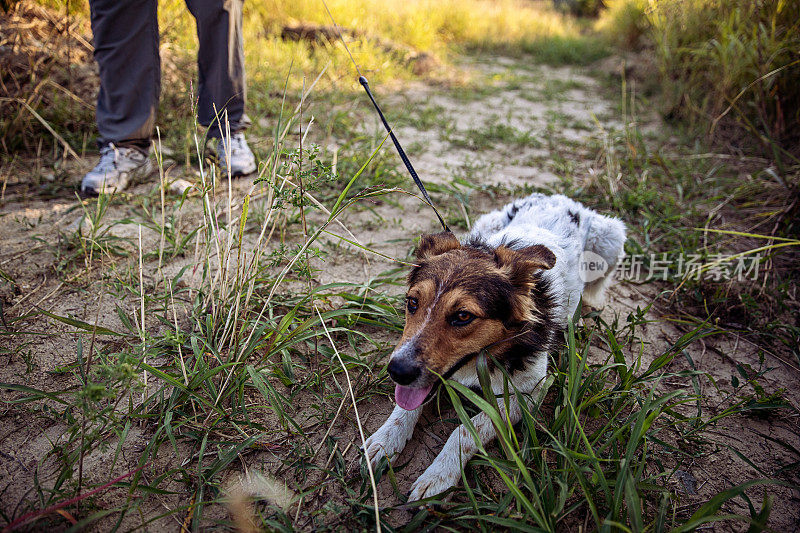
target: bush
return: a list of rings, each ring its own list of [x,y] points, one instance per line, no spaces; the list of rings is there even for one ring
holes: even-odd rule
[[[596,24],[596,28],[611,44],[628,49],[636,49],[642,46],[644,37],[651,27],[646,14],[648,6],[648,0],[607,0],[607,10],[604,10]]]
[[[798,154],[800,95],[800,3],[771,0],[745,2],[734,0],[707,0],[688,2],[671,0],[659,3],[649,16],[653,26],[653,35],[665,79],[672,94],[675,113],[691,119],[698,116],[716,126],[721,118],[737,129],[747,132],[765,148],[765,152],[780,161],[788,150]]]
[[[667,117],[680,119],[707,130],[716,140],[723,140],[739,150],[754,142],[780,166],[787,160],[797,161],[800,150],[800,9],[800,3],[780,0],[613,0],[597,25],[613,43],[626,48],[640,46],[643,35],[654,45],[664,91]]]

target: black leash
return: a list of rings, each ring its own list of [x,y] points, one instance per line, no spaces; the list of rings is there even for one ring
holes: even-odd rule
[[[341,34],[340,28],[334,19],[325,1],[321,0],[336,30],[338,36],[345,48],[355,68],[359,75],[359,82],[364,88],[379,116],[395,147],[400,157],[411,176],[414,182],[422,194],[426,203],[432,208],[442,227],[445,232],[450,232],[449,228],[440,214],[434,205],[424,185],[399,142],[370,90],[368,81],[361,71]]]
[[[421,192],[428,205],[432,208],[438,219],[444,231],[451,232],[440,214],[434,205],[423,183],[417,174],[382,112],[371,92],[369,86],[367,79],[361,74],[359,81],[364,88],[372,103],[381,119],[382,123],[389,134],[397,151],[415,183]]]

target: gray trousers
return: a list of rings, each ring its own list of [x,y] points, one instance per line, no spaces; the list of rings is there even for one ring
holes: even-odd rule
[[[99,66],[100,86],[96,112],[100,146],[110,143],[133,146],[147,151],[154,130],[160,90],[159,35],[157,17],[157,0],[90,0],[91,24],[94,37],[94,56]],[[186,4],[196,20],[199,43],[198,60],[199,79],[198,104],[198,122],[208,128],[208,137],[220,137],[219,118],[226,110],[232,133],[244,129],[250,122],[244,112],[245,100],[245,82],[242,31],[242,0],[186,0]]]

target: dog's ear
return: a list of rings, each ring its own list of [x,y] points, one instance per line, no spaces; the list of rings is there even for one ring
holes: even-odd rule
[[[495,250],[494,258],[497,265],[508,274],[511,281],[516,287],[531,287],[533,274],[540,270],[549,270],[556,264],[556,258],[552,251],[543,245],[536,245],[515,250],[503,245]]]
[[[447,252],[461,247],[460,243],[451,231],[444,231],[434,234],[422,235],[416,253],[417,259],[424,260]]]

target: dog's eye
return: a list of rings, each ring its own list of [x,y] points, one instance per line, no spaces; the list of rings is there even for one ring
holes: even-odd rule
[[[416,312],[418,308],[418,302],[417,298],[411,297],[407,297],[406,300],[406,305],[408,312],[412,314]]]
[[[464,326],[468,324],[474,320],[475,316],[470,313],[466,311],[460,311],[451,317],[451,325],[456,326]]]

